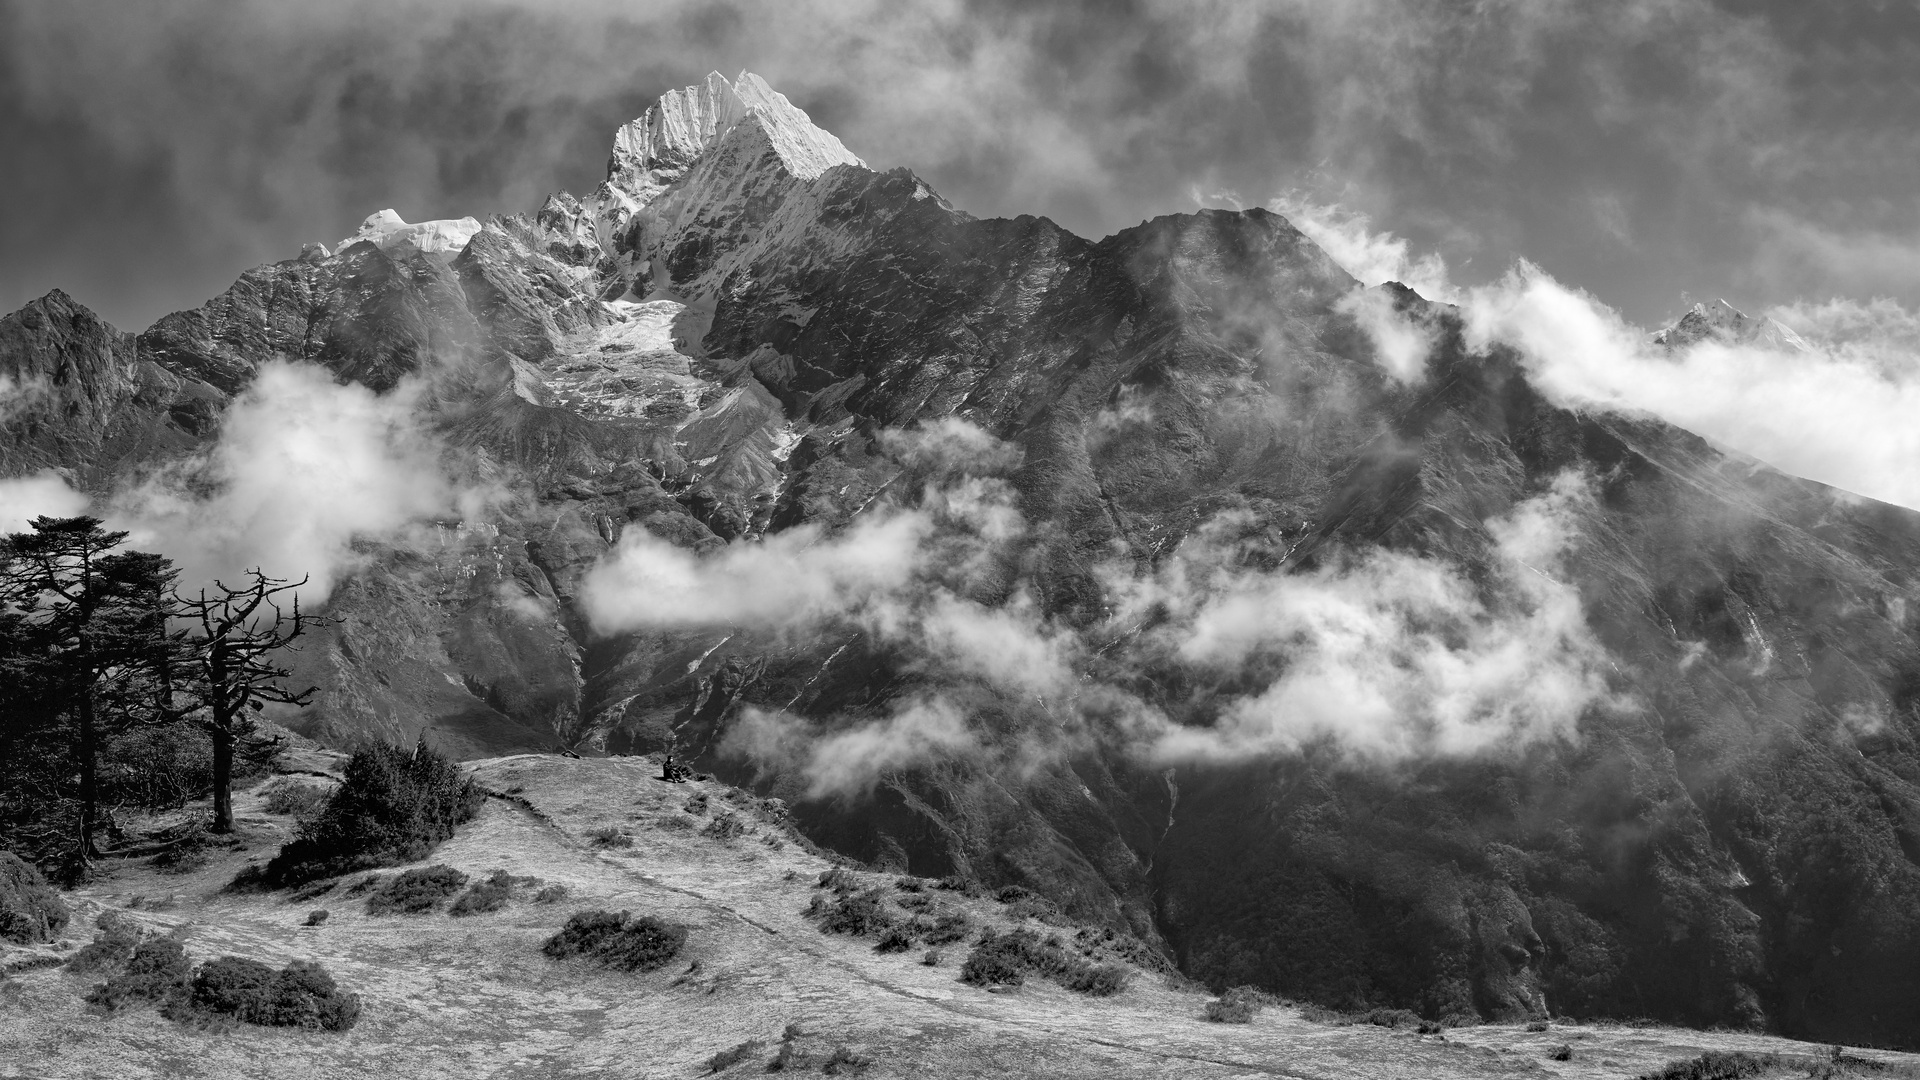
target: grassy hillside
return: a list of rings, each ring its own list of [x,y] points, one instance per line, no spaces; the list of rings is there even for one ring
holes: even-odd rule
[[[1827,1050],[1759,1036],[1646,1027],[1493,1025],[1431,1033],[1352,1022],[1283,1003],[1257,1012],[1248,1023],[1208,1023],[1209,994],[1163,973],[1124,941],[1080,932],[1033,898],[990,896],[849,868],[811,851],[780,823],[780,810],[716,782],[662,783],[646,759],[581,760],[530,755],[474,762],[476,781],[491,793],[478,817],[420,863],[378,872],[380,884],[355,873],[297,895],[223,892],[239,870],[266,861],[295,828],[269,781],[236,800],[243,827],[237,847],[214,846],[165,868],[131,863],[68,897],[75,916],[62,941],[0,954],[0,1078],[260,1077],[691,1077],[709,1074],[715,1055],[743,1048],[722,1075],[757,1075],[784,1052],[791,1070],[907,1077],[1277,1076],[1331,1078],[1538,1076],[1634,1077],[1710,1051],[1805,1056],[1749,1075],[1800,1075]],[[45,964],[73,956],[109,910],[153,933],[178,933],[195,963],[230,954],[278,966],[316,960],[363,1003],[358,1025],[343,1034],[259,1027],[186,1027],[143,1008],[102,1016],[82,1000],[100,978]],[[979,933],[1020,928],[1125,967],[1126,987],[1113,997],[1087,996],[1041,976],[990,989],[961,982],[961,967]],[[680,953],[659,970],[634,975],[544,954],[541,947],[576,912],[599,909],[645,915],[687,930]],[[503,870],[504,906],[455,918],[450,899],[421,914],[369,914],[369,901],[404,870],[446,864],[478,883]],[[877,952],[878,937],[828,933],[808,914],[866,894],[886,918],[966,918],[969,937],[944,946],[932,965],[925,946]],[[1920,1067],[1920,1057],[1874,1053],[1873,1058]]]

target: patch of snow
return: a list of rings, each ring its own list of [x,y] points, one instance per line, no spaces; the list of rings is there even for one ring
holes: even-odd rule
[[[471,216],[455,219],[442,219],[410,224],[405,221],[390,207],[368,216],[355,233],[336,244],[334,250],[339,251],[355,243],[364,241],[373,243],[384,252],[397,257],[416,252],[434,254],[458,253],[481,228],[480,223]]]

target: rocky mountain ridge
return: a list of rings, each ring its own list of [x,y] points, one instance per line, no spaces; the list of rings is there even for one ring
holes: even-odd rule
[[[908,171],[873,172],[757,78],[717,76],[673,94],[617,135],[607,183],[583,200],[557,193],[534,215],[463,224],[371,219],[349,244],[250,271],[222,296],[128,336],[56,293],[0,320],[0,372],[37,391],[8,416],[0,472],[58,469],[99,498],[218,439],[223,411],[267,362],[311,363],[384,394],[411,387],[457,481],[492,493],[485,512],[361,542],[357,567],[328,602],[342,620],[301,656],[299,675],[323,687],[302,728],[327,742],[426,737],[467,756],[556,748],[614,754],[668,750],[792,803],[813,838],[884,867],[1036,887],[1082,917],[1138,932],[1209,984],[1254,983],[1333,1005],[1392,1004],[1434,1015],[1644,1015],[1860,1042],[1895,1042],[1920,1029],[1920,776],[1915,515],[1733,459],[1670,425],[1562,410],[1537,393],[1513,353],[1470,350],[1454,313],[1393,284],[1377,294],[1434,339],[1423,382],[1390,379],[1343,302],[1360,286],[1288,221],[1262,210],[1165,216],[1093,243],[1038,217],[979,221],[954,209]],[[1476,668],[1569,604],[1576,616],[1557,657],[1588,702],[1572,721],[1501,748],[1367,762],[1324,738],[1248,744],[1244,717],[1307,660],[1267,645],[1226,666],[1194,664],[1181,605],[1172,574],[1263,588],[1272,611],[1303,581],[1346,595],[1386,567],[1414,568],[1452,600],[1382,674]],[[797,623],[726,616],[716,592],[611,625],[595,572],[639,541],[710,559],[790,537],[851,535],[883,513],[928,524],[938,543],[914,586]],[[923,742],[856,795],[820,789],[820,759],[752,750],[768,730],[816,739],[893,733]],[[1037,640],[1072,673],[1022,685],[1003,655],[951,643],[984,625],[984,641]],[[1547,516],[1566,548],[1513,570],[1516,524]],[[1700,309],[1665,341],[1745,331],[1742,317]],[[984,440],[962,455],[926,441],[953,419]],[[1236,752],[1168,756],[1152,748],[1185,738]]]

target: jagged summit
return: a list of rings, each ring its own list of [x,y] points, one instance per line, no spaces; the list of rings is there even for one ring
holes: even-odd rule
[[[814,125],[808,116],[756,75],[743,71],[731,83],[716,70],[698,84],[667,93],[642,116],[621,127],[615,135],[607,179],[638,196],[644,195],[648,181],[676,177],[743,122],[755,122],[764,132],[790,173],[810,181],[835,164],[865,165],[832,134]]]
[[[444,219],[408,224],[394,209],[388,208],[369,215],[354,233],[338,242],[332,250],[339,251],[361,241],[370,242],[389,254],[402,255],[415,251],[424,253],[457,254],[480,229],[480,223],[471,216],[455,219]]]
[[[1769,318],[1753,318],[1736,309],[1724,299],[1717,299],[1711,304],[1697,303],[1674,324],[1655,333],[1652,341],[1670,350],[1677,350],[1710,339],[1729,344],[1754,344],[1786,351],[1808,351],[1809,345],[1790,329]]]

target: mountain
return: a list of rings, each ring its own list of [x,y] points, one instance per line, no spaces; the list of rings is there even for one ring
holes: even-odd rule
[[[873,171],[757,77],[712,75],[617,132],[606,183],[584,198],[556,193],[533,216],[412,225],[379,213],[343,245],[247,272],[223,295],[129,337],[56,292],[0,321],[0,372],[28,389],[9,408],[0,473],[58,469],[100,499],[214,445],[225,410],[269,362],[309,363],[413,406],[474,509],[360,540],[297,675],[323,690],[298,727],[327,743],[426,737],[457,754],[671,752],[730,781],[788,800],[812,839],[884,868],[1036,888],[1081,919],[1132,930],[1210,986],[1252,983],[1332,1006],[1394,1005],[1437,1017],[1610,1016],[1757,1027],[1812,1039],[1910,1045],[1920,1027],[1919,516],[1733,458],[1670,424],[1556,407],[1509,349],[1471,350],[1456,312],[1394,284],[1366,291],[1298,230],[1267,210],[1166,215],[1094,243],[1041,218],[974,219],[905,170]],[[1354,298],[1414,327],[1430,345],[1422,380],[1390,378]],[[1667,345],[1751,331],[1745,316],[1702,307],[1666,333]]]

